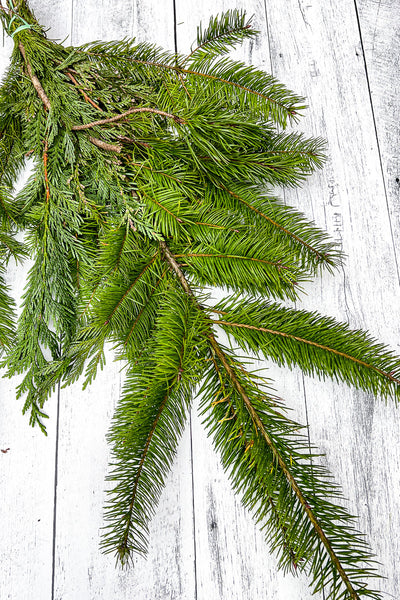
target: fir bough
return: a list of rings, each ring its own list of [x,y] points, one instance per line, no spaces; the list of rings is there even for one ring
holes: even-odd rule
[[[103,366],[105,342],[112,341],[117,357],[128,366],[124,389],[108,435],[113,449],[103,551],[114,553],[124,564],[134,552],[147,553],[149,519],[155,510],[195,393],[201,385],[203,419],[235,489],[259,523],[284,570],[308,572],[313,592],[324,591],[326,600],[381,598],[381,594],[368,588],[368,578],[377,576],[373,555],[352,518],[337,500],[341,493],[324,467],[318,464],[300,425],[289,419],[282,405],[261,378],[216,339],[217,326],[226,331],[235,346],[323,378],[329,376],[385,398],[400,396],[400,359],[365,333],[318,314],[284,307],[277,301],[298,299],[302,284],[323,269],[333,270],[341,264],[342,254],[325,233],[270,192],[273,186],[297,186],[324,161],[324,142],[285,130],[299,118],[305,102],[272,77],[226,56],[232,46],[256,35],[244,12],[233,10],[212,18],[206,29],[201,27],[188,57],[164,51],[152,45],[128,40],[67,48],[48,39],[24,0],[9,0],[0,10],[3,26],[15,42],[11,63],[0,90],[0,277],[10,258],[33,258],[24,296],[22,313],[14,329],[14,302],[2,278],[0,300],[0,341],[7,375],[25,374],[18,390],[31,423],[45,430],[45,402],[57,384],[68,385],[82,376],[87,386]],[[22,191],[14,193],[15,181],[28,159],[33,171]],[[224,301],[214,304],[209,293],[211,286],[220,286],[227,292]],[[24,230],[24,245],[13,237]]]

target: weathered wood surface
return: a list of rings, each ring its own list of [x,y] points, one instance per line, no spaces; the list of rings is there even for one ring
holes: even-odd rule
[[[190,600],[226,599],[311,600],[306,580],[276,573],[275,559],[268,554],[262,537],[234,495],[194,411],[152,526],[152,540],[148,561],[137,560],[132,571],[115,570],[113,559],[101,555],[98,550],[108,453],[105,437],[112,411],[119,394],[121,376],[112,361],[91,388],[83,393],[78,386],[65,390],[50,404],[49,438],[29,428],[14,397],[14,382],[1,381],[0,447],[9,451],[0,454],[0,599],[20,600],[163,599]],[[344,269],[333,277],[325,275],[308,286],[303,305],[365,328],[400,352],[399,268],[400,255],[399,162],[399,13],[397,0],[306,0],[247,0],[245,6],[261,33],[259,39],[238,51],[238,55],[273,73],[295,91],[306,96],[310,107],[300,125],[307,133],[327,138],[329,156],[326,166],[301,189],[284,193],[287,202],[301,209],[342,243],[348,258]],[[326,455],[327,464],[343,486],[351,511],[360,514],[360,528],[367,533],[387,579],[376,584],[391,597],[399,598],[400,514],[400,416],[392,406],[330,382],[312,381],[296,372],[288,373],[266,364],[280,394],[294,407],[296,417],[310,426],[310,438]],[[54,38],[68,38],[75,44],[94,39],[110,39],[133,35],[185,52],[194,39],[196,23],[219,11],[244,4],[219,0],[198,2],[183,0],[160,3],[155,0],[31,0],[32,7]],[[0,66],[4,69],[12,43],[5,39]],[[20,294],[23,284],[20,271],[9,275]]]

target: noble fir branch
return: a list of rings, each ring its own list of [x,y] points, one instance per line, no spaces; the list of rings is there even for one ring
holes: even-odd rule
[[[149,44],[128,40],[66,47],[49,39],[24,0],[15,0],[0,8],[1,23],[14,40],[14,51],[0,93],[0,341],[3,362],[10,374],[24,375],[17,393],[24,398],[31,423],[44,429],[44,406],[59,383],[66,386],[81,378],[89,386],[105,363],[107,343],[126,367],[124,390],[111,425],[112,461],[103,550],[115,553],[122,563],[147,549],[149,524],[171,466],[196,388],[203,384],[202,412],[234,488],[254,515],[285,570],[308,572],[313,590],[332,600],[379,599],[380,594],[367,588],[367,580],[376,574],[370,551],[355,527],[354,519],[335,502],[340,493],[314,455],[298,424],[288,420],[279,401],[215,337],[218,325],[246,352],[260,353],[286,366],[298,365],[308,374],[336,379],[385,398],[400,396],[400,359],[368,335],[319,314],[286,308],[273,302],[300,299],[301,285],[322,269],[333,270],[342,264],[342,252],[328,236],[299,212],[287,206],[270,190],[299,184],[324,163],[325,143],[285,129],[300,117],[305,101],[266,73],[229,58],[229,49],[256,35],[244,11],[226,11],[201,28],[188,56],[178,55]],[[8,261],[32,258],[20,316],[15,329],[15,304],[6,285]],[[236,294],[213,306],[204,290],[216,285]],[[18,175],[27,162],[33,171],[20,192],[14,191]],[[14,236],[24,231],[24,243]]]

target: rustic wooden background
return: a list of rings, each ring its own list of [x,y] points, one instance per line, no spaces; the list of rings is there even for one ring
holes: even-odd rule
[[[400,251],[400,189],[399,140],[400,89],[399,66],[400,16],[398,0],[199,0],[31,0],[32,7],[52,37],[78,44],[91,40],[136,36],[171,49],[188,50],[200,20],[207,21],[210,15],[235,6],[247,8],[261,33],[257,41],[242,48],[237,55],[270,72],[308,100],[309,109],[300,126],[308,133],[326,137],[330,155],[326,166],[301,189],[284,192],[286,202],[299,207],[342,244],[348,257],[344,268],[334,276],[324,276],[308,286],[303,305],[367,329],[400,353],[399,269]],[[49,406],[49,437],[30,429],[15,398],[15,381],[1,380],[0,449],[9,451],[0,453],[0,600],[129,600],[259,600],[311,600],[305,578],[276,573],[276,562],[264,546],[263,538],[232,492],[194,410],[151,530],[151,545],[148,560],[136,560],[133,570],[115,569],[114,560],[98,552],[108,454],[105,436],[121,384],[117,366],[111,361],[92,387],[83,393],[78,385],[55,396]],[[296,417],[309,425],[311,438],[326,454],[326,462],[343,486],[351,511],[360,515],[360,528],[366,532],[388,579],[376,582],[387,598],[400,598],[400,415],[392,405],[334,383],[315,381],[271,366],[277,389],[294,409]],[[1,49],[1,70],[6,67],[12,43],[7,37]],[[17,293],[21,293],[24,284],[20,271],[9,274]]]

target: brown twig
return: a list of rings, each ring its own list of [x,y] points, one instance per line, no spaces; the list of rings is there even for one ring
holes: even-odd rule
[[[188,296],[195,297],[184,275],[174,257],[170,251],[166,243],[162,239],[159,244],[162,251],[173,270],[177,276],[184,290]]]
[[[189,92],[184,82],[183,78],[180,73],[179,76],[179,78],[184,89],[188,97],[192,100],[192,97]]]
[[[122,119],[132,114],[136,113],[140,113],[147,112],[152,113],[171,118],[176,122],[180,124],[184,124],[186,122],[178,116],[159,110],[148,107],[142,107],[140,108],[132,108],[125,112],[110,118],[103,119],[89,123],[80,125],[73,126],[71,129],[75,131],[83,130],[110,123],[113,123]]]
[[[100,139],[90,136],[89,139],[91,143],[103,150],[111,152],[120,153],[122,150],[122,145],[111,144],[104,141]]]
[[[26,56],[25,48],[21,42],[19,42],[18,46],[21,53],[23,57],[25,62],[28,75],[33,85],[36,90],[38,95],[42,101],[47,110],[51,110],[51,104],[39,80],[33,71],[29,61]]]
[[[103,112],[100,106],[95,103],[86,93],[79,84],[73,75],[68,71],[66,74],[68,74],[67,75],[82,94],[87,102],[91,104],[93,107],[102,112]]]

